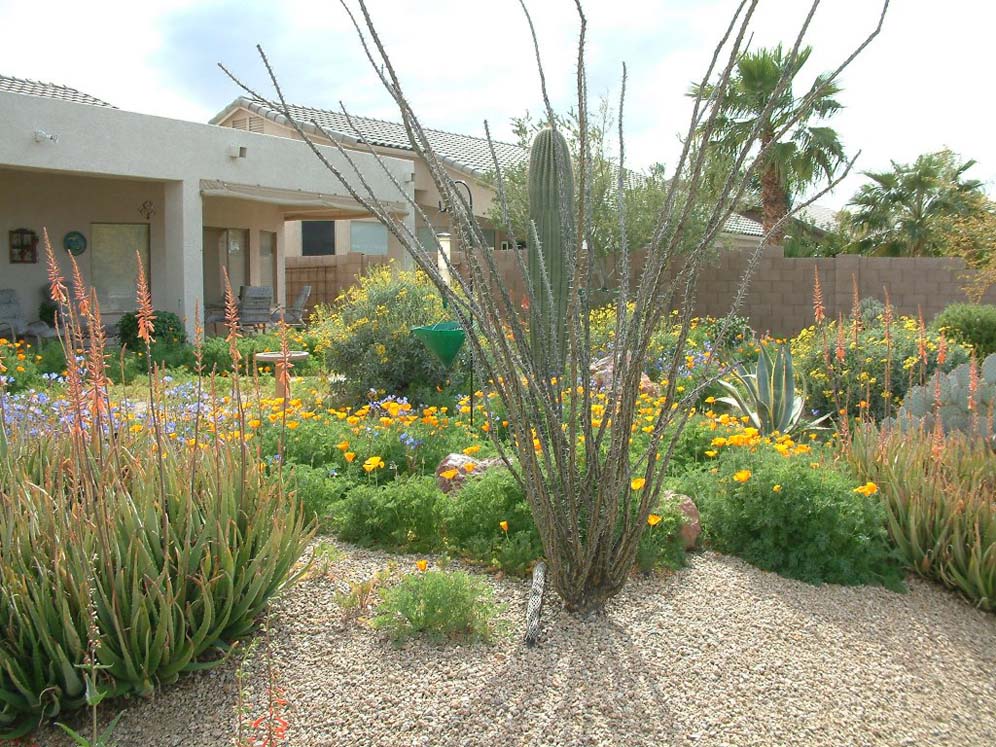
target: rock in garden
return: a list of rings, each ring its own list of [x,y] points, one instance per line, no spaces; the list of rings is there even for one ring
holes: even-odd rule
[[[435,471],[438,486],[443,493],[449,493],[459,489],[469,475],[479,475],[490,469],[503,465],[502,459],[496,457],[480,460],[462,453],[451,453],[440,462]]]
[[[670,498],[677,503],[678,508],[685,516],[685,522],[681,529],[681,534],[686,551],[694,548],[701,531],[699,511],[691,498],[683,495],[673,494]]]
[[[592,363],[591,368],[593,383],[596,388],[607,389],[612,387],[614,378],[614,363],[613,358],[611,354]],[[655,398],[660,395],[660,386],[649,379],[646,373],[641,373],[639,389],[641,393]]]

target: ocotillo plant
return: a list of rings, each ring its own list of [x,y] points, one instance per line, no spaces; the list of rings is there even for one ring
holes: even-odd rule
[[[331,173],[362,206],[383,223],[440,290],[463,329],[474,329],[467,339],[477,367],[487,374],[488,385],[504,407],[511,438],[494,441],[495,448],[523,487],[544,546],[549,580],[570,610],[582,615],[597,611],[626,584],[649,516],[661,500],[668,461],[695,401],[707,384],[679,393],[676,387],[694,312],[696,280],[726,222],[750,186],[771,146],[761,143],[759,126],[746,127],[741,148],[717,161],[709,139],[718,124],[734,116],[728,96],[732,74],[747,47],[758,0],[741,0],[709,57],[651,239],[642,249],[646,257],[634,288],[623,191],[626,175],[622,134],[626,81],[624,65],[618,118],[620,147],[616,193],[619,231],[617,319],[612,354],[612,377],[595,412],[591,369],[590,290],[594,257],[592,209],[591,153],[585,60],[586,20],[580,0],[576,0],[580,28],[576,62],[579,146],[575,155],[574,234],[565,220],[560,221],[568,282],[563,373],[551,377],[545,358],[535,356],[519,298],[513,300],[488,239],[409,103],[400,79],[371,18],[366,0],[357,0],[359,15],[343,1],[371,67],[397,105],[414,154],[424,162],[448,212],[466,259],[466,275],[449,266],[454,283],[447,285],[436,264],[439,243],[423,244],[413,226],[432,225],[407,185],[401,184],[346,111],[363,154],[344,148],[342,135],[330,133],[318,121],[300,122],[287,102],[268,58],[259,50],[276,93],[268,97],[233,78],[249,95],[280,112]],[[639,386],[652,336],[673,308],[681,331],[663,370],[667,402],[652,426],[645,446],[631,449],[631,432],[637,427]],[[395,201],[384,202],[363,173],[370,162],[378,163],[415,220],[401,218]],[[812,103],[880,32],[889,0],[885,0],[875,28],[831,74],[822,77],[805,100]],[[532,288],[523,256],[512,253],[530,308],[555,306],[552,287]],[[556,130],[557,120],[548,96],[539,43],[528,11],[523,4],[536,58],[546,120]],[[734,314],[746,295],[749,280],[770,237],[761,239],[729,305]],[[789,61],[796,61],[820,0],[809,0],[807,14],[787,53]],[[761,114],[768,115],[791,83],[795,65],[787,64]],[[826,193],[849,173],[850,164],[808,201],[800,201],[782,222]],[[508,216],[502,169],[491,147],[498,201]],[[809,111],[805,102],[770,142],[775,143]],[[515,230],[506,217],[500,227],[515,247]]]
[[[529,215],[532,235],[528,238],[528,265],[531,291],[538,303],[530,309],[530,333],[534,360],[544,362],[543,370],[550,374],[562,373],[566,357],[567,307],[571,271],[568,266],[569,246],[575,239],[573,210],[574,202],[574,182],[568,145],[564,136],[557,130],[546,128],[537,134],[532,144],[528,174]]]

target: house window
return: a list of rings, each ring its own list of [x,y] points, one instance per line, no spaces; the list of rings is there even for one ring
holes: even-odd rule
[[[322,256],[335,254],[335,221],[302,221],[302,256]]]
[[[106,313],[118,313],[134,310],[136,306],[135,282],[137,273],[136,252],[141,259],[148,279],[149,277],[149,248],[150,236],[148,224],[123,224],[93,223],[90,232],[92,248],[90,253],[92,282],[98,297],[102,311]]]
[[[432,227],[425,226],[417,228],[417,237],[419,242],[426,251],[431,252],[436,251],[436,241],[435,237],[436,233]]]
[[[388,250],[388,234],[386,226],[380,223],[364,221],[352,221],[351,226],[351,251],[361,253],[373,255],[386,255]]]

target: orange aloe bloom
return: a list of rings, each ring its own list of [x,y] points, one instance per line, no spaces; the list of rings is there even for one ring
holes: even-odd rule
[[[813,302],[815,323],[819,325],[825,320],[825,309],[821,285],[819,275],[818,268],[814,266],[814,279]]]
[[[47,229],[43,229],[43,238],[50,289],[51,299],[61,306],[68,305],[68,293],[66,287],[47,233]]]
[[[941,333],[938,340],[937,363],[940,366],[944,364],[946,360],[947,350],[947,344],[945,335]]]
[[[846,351],[844,327],[842,317],[839,316],[838,323],[835,355],[837,362],[843,362],[846,357]]]
[[[137,279],[137,305],[138,337],[148,345],[154,342],[153,334],[155,317],[149,287],[145,273],[145,268],[140,255],[136,250],[136,259],[138,268]]]

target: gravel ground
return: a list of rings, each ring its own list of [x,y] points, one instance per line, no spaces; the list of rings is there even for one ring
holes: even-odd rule
[[[565,614],[553,595],[547,597],[541,646],[530,650],[520,643],[528,582],[516,579],[489,579],[506,608],[511,632],[491,645],[438,646],[415,640],[398,649],[362,624],[345,622],[332,594],[345,582],[364,579],[393,560],[407,570],[412,559],[345,547],[348,553],[328,570],[298,584],[273,605],[271,641],[274,671],[289,700],[287,744],[297,747],[407,745],[431,747],[625,745],[739,746],[746,745],[940,745],[990,747],[996,744],[996,616],[979,612],[938,586],[912,578],[908,595],[875,588],[813,587],[758,570],[736,559],[711,553],[695,553],[686,569],[674,574],[632,580],[602,618],[582,623]],[[150,702],[111,703],[127,709],[115,733],[120,747],[215,747],[233,744],[237,661],[186,677]],[[266,676],[263,657],[246,666],[257,699]],[[39,746],[69,744],[48,728],[36,735]]]

